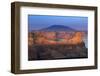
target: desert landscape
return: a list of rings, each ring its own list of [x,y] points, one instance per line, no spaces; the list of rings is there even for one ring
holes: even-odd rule
[[[88,53],[87,42],[86,43],[87,37],[87,31],[79,31],[69,27],[62,25],[52,25],[49,27],[44,28],[37,30],[32,30],[32,31],[28,33],[28,60],[46,60],[61,59],[65,59],[86,58],[88,57]]]

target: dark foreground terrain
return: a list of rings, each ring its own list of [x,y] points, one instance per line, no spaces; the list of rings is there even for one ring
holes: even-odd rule
[[[28,49],[28,60],[31,60],[29,61],[34,60],[47,60],[62,59],[67,59],[82,58],[87,58],[88,57],[88,53],[87,50],[88,52],[87,48],[86,48],[84,43],[79,43],[81,44],[73,45],[37,45],[29,46]]]

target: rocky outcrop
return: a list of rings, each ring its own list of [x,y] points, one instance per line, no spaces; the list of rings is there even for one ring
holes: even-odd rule
[[[71,32],[73,33],[69,32],[32,32],[34,33],[29,33],[28,40],[29,45],[36,44],[48,44],[46,45],[50,44],[48,45],[53,44],[76,44],[74,45],[81,43],[83,40],[84,32],[73,32],[75,33]]]
[[[28,37],[28,60],[46,60],[61,59],[66,59],[81,58],[87,58],[88,56],[88,49],[86,47],[84,41],[85,43],[84,39],[85,35],[87,38],[87,35],[85,31],[78,31],[66,26],[58,25],[54,25],[52,26],[38,30],[36,30],[29,32]]]
[[[34,45],[30,47],[29,46],[28,53],[28,60],[46,60],[61,59],[66,59],[81,58],[87,58],[88,56],[88,52],[86,47],[85,46],[84,42],[79,43],[81,44],[73,45],[60,45],[62,44],[56,45]]]

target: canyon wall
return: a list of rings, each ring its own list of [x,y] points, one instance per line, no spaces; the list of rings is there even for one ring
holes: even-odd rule
[[[30,32],[28,35],[28,45],[39,44],[78,44],[84,41],[83,40],[83,39],[86,34],[85,32],[67,32],[61,31],[63,32]]]

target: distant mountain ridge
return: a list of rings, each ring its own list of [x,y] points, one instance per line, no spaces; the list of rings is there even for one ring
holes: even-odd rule
[[[67,26],[61,25],[52,25],[46,28],[43,28],[37,31],[56,31],[54,32],[59,31],[76,31],[76,30]]]
[[[60,25],[51,25],[51,26],[37,30],[32,30],[33,32],[38,31],[42,32],[40,31],[48,32],[58,32],[62,31],[69,32],[79,32],[77,31],[82,32],[86,32],[87,33],[89,31],[85,30],[80,30],[74,29],[68,26]]]

